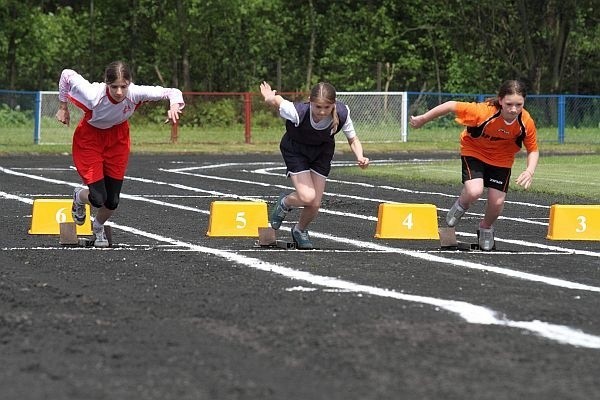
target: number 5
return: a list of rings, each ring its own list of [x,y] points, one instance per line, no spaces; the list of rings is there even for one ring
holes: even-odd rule
[[[242,229],[246,227],[247,223],[246,217],[245,216],[245,212],[238,212],[236,216],[236,228],[238,229]]]

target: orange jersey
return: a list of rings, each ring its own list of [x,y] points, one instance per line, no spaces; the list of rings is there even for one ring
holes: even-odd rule
[[[485,126],[481,135],[476,138],[471,136],[466,129],[461,133],[461,156],[469,156],[474,157],[488,164],[501,167],[512,168],[515,156],[521,149],[517,142],[522,130],[521,125],[516,118],[510,125],[500,115],[490,120]],[[500,111],[495,107],[487,103],[477,103],[457,102],[455,111],[456,117],[456,122],[467,127],[479,126]],[[525,129],[525,136],[522,141],[528,153],[538,151],[536,127],[534,121],[529,113],[523,108],[521,115],[521,121]]]

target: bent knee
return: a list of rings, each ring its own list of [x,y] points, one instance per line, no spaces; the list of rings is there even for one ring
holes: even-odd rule
[[[313,206],[316,200],[316,192],[313,190],[305,190],[307,191],[297,192],[297,193],[299,200],[306,206]]]

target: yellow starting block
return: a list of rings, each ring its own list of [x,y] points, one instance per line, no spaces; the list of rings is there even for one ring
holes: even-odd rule
[[[60,235],[60,224],[66,222],[74,222],[71,214],[72,200],[68,199],[35,199],[33,204],[31,226],[28,232],[30,234]],[[92,235],[90,212],[91,212],[89,205],[86,205],[86,224],[76,227],[76,231],[78,235]]]
[[[378,220],[375,238],[406,239],[439,239],[437,215],[436,205],[430,204],[390,203],[384,203],[379,205],[378,214]]]
[[[207,236],[214,237],[259,237],[259,228],[268,227],[267,204],[264,202],[240,201],[215,201],[211,203],[209,221],[209,227],[207,232]]]
[[[600,205],[552,205],[550,209],[550,216],[547,239],[554,240],[600,240]]]

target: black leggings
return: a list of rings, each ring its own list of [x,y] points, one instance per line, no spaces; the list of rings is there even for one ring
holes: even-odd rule
[[[89,200],[92,206],[96,208],[100,208],[103,206],[110,210],[115,210],[118,206],[123,180],[118,180],[107,176],[103,179],[88,185],[89,191]]]

